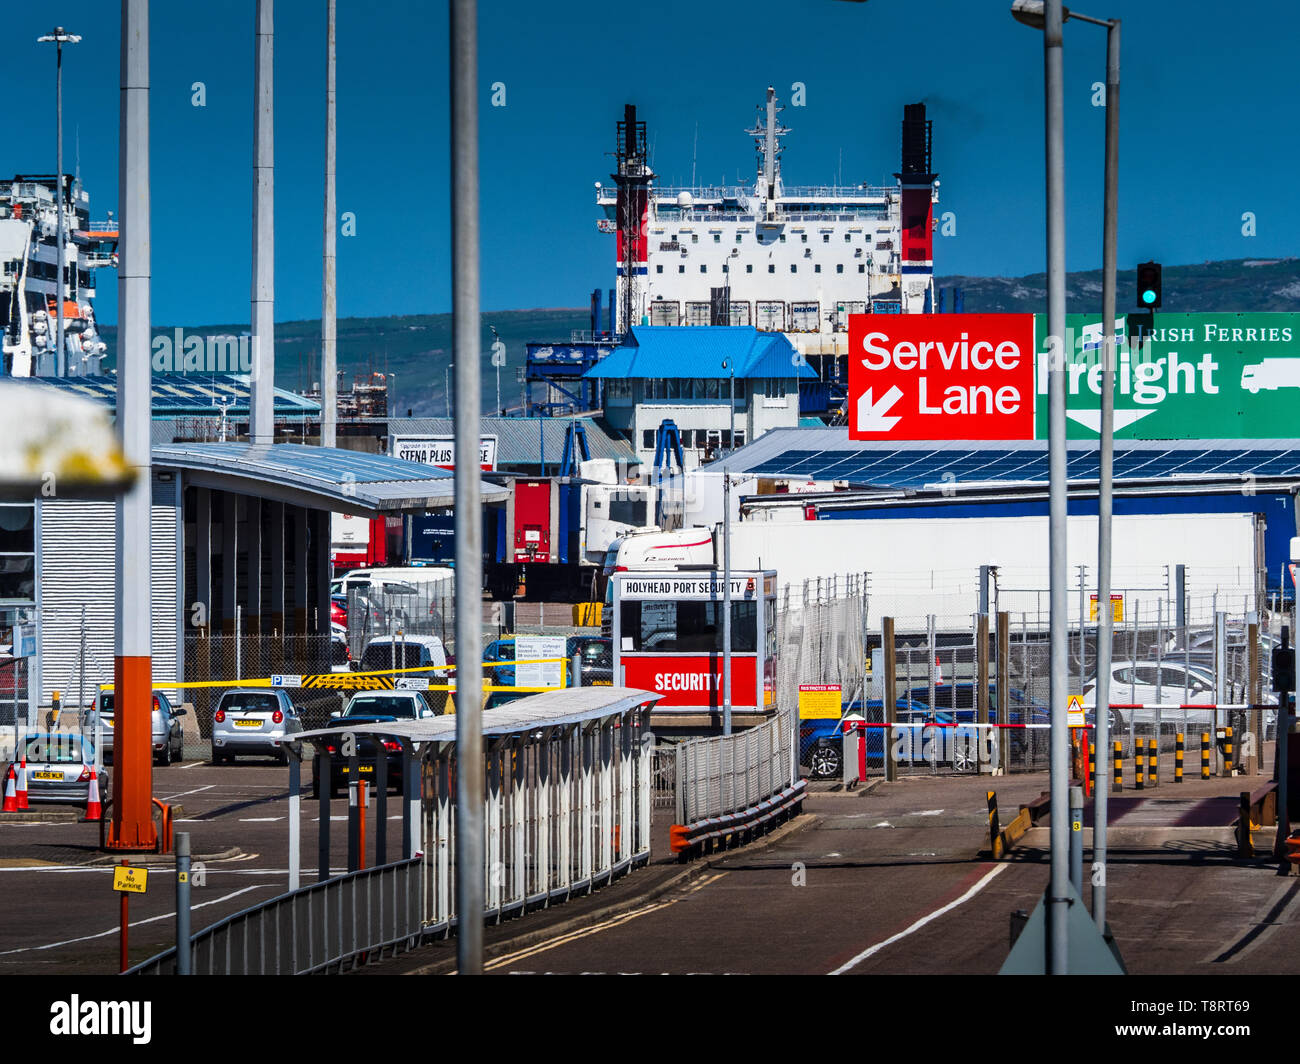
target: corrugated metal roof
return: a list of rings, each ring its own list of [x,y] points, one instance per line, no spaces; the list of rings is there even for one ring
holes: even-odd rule
[[[773,377],[784,378],[815,378],[816,374],[784,334],[759,331],[751,326],[707,326],[692,327],[644,326],[632,328],[632,341],[621,346],[586,373],[586,377],[652,379],[673,378],[727,378],[730,374],[727,365],[734,362],[737,378]]]
[[[926,485],[995,483],[1026,484],[1048,481],[1047,441],[996,441],[976,447],[965,441],[918,442],[850,441],[847,427],[818,429],[776,429],[706,469],[711,472],[728,471],[768,477],[787,477],[896,488],[918,488]],[[1114,479],[1118,480],[1198,479],[1300,477],[1300,440],[1267,440],[1115,441]],[[1069,441],[1067,474],[1073,482],[1097,479],[1099,441]]]
[[[624,687],[579,687],[545,692],[525,697],[500,707],[482,711],[482,731],[485,736],[498,736],[545,727],[579,723],[631,710],[638,706],[653,704],[664,696],[658,692]],[[420,720],[407,720],[357,725],[349,730],[359,733],[375,733],[406,737],[416,742],[455,742],[457,725],[454,714]],[[306,741],[338,734],[337,728],[309,730],[297,735],[294,739]]]
[[[426,465],[363,452],[296,444],[256,445],[244,443],[192,443],[153,447],[153,466],[183,470],[188,483],[258,495],[304,506],[363,516],[444,508],[454,505],[454,478],[451,472]],[[507,499],[508,489],[481,481],[480,489],[484,503]]]
[[[591,459],[613,459],[633,464],[641,462],[629,442],[616,435],[598,419],[588,418],[526,417],[500,417],[484,416],[481,420],[481,434],[497,436],[497,466],[535,465],[544,460],[547,465],[558,464],[562,457],[565,433],[568,425],[576,419],[585,426]],[[389,418],[388,423],[389,436],[422,435],[449,436],[454,434],[454,421],[447,418]]]

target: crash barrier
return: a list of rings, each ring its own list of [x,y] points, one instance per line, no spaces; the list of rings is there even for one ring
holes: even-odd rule
[[[1016,817],[1004,828],[1000,826],[996,791],[990,790],[985,793],[988,805],[990,852],[994,860],[1000,860],[1033,825],[1033,820],[1029,806],[1022,805]]]
[[[648,715],[658,693],[623,688],[592,687],[549,692],[483,713],[484,779],[485,921],[497,921],[590,892],[650,860],[651,762]],[[217,974],[302,974],[347,970],[454,932],[458,915],[455,909],[456,720],[444,718],[356,725],[350,733],[401,740],[403,751],[405,859],[337,876],[321,875],[317,881],[228,918],[192,936],[193,971]],[[173,948],[131,969],[128,974],[175,974],[177,951]],[[337,728],[302,733],[303,744],[336,742],[347,733]],[[320,824],[323,858],[328,862],[330,819],[326,814]],[[290,862],[297,851],[298,820],[290,822]],[[291,804],[296,800],[296,772],[291,774]]]
[[[1175,784],[1184,784],[1187,735],[1180,731],[1169,733],[1162,729],[1158,735],[1150,724],[1139,726],[1148,733],[1134,735],[1131,747],[1119,738],[1113,741],[1111,792],[1121,792],[1125,786],[1126,760],[1132,752],[1131,785],[1140,790],[1159,787],[1161,773],[1161,759],[1172,755],[1172,779]],[[1239,725],[1225,725],[1213,731],[1199,732],[1200,756],[1200,778],[1207,781],[1217,775],[1224,777],[1265,772],[1273,744],[1273,719],[1267,719],[1268,739],[1262,742],[1254,737],[1260,733],[1260,727],[1242,729]],[[1247,761],[1247,750],[1253,750],[1254,761]],[[1265,712],[1272,715],[1273,707],[1266,707]],[[1236,740],[1239,735],[1245,737],[1241,743]]]
[[[1236,829],[1237,852],[1239,857],[1248,858],[1256,856],[1252,833],[1265,827],[1277,827],[1277,782],[1269,782],[1253,792],[1247,791],[1240,792],[1240,806]],[[1273,852],[1270,844],[1269,853]]]
[[[791,713],[785,710],[761,725],[728,735],[694,739],[676,744],[676,818],[670,834],[672,851],[684,859],[699,852],[746,841],[800,810],[805,793],[806,782],[795,779],[793,722]]]
[[[194,934],[191,939],[191,971],[195,974],[244,974],[291,975],[343,970],[357,965],[364,954],[371,961],[416,947],[423,936],[419,908],[419,877],[421,860],[417,857],[339,876],[285,894],[235,914]],[[128,975],[176,975],[176,949],[171,949],[127,970]]]
[[[603,602],[589,602],[587,603],[577,603],[573,605],[572,614],[572,624],[577,627],[601,627],[603,615]]]

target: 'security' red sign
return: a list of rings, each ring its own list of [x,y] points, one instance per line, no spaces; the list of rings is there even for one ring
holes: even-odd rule
[[[851,440],[1014,440],[1034,438],[1034,317],[1029,314],[894,315],[860,314],[849,318],[849,423]]]

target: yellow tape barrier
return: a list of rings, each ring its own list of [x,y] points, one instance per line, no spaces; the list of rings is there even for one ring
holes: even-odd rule
[[[409,673],[454,672],[455,666],[422,666],[408,668],[362,672],[338,672],[301,676],[299,685],[272,684],[273,677],[243,678],[228,680],[188,681],[183,682],[154,680],[153,687],[164,690],[244,687],[261,688],[304,689],[389,690],[395,689],[392,676]],[[562,681],[559,687],[482,684],[484,692],[498,692],[503,691],[537,693],[561,689],[567,686],[568,658],[546,658],[542,659],[521,659],[515,662],[482,662],[482,668],[495,668],[505,664],[562,663]],[[456,691],[456,683],[451,682],[443,684],[428,684],[427,691]],[[100,684],[100,691],[112,691],[114,684]],[[296,674],[276,674],[282,677]]]

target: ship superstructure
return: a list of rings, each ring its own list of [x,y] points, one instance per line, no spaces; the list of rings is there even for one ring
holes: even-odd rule
[[[74,176],[65,174],[62,183],[54,176],[18,176],[0,186],[0,330],[4,375],[17,377],[98,376],[107,347],[98,334],[93,311],[97,269],[117,265],[118,228],[110,213],[107,221],[91,221],[88,194]],[[58,191],[61,183],[65,201],[64,278],[58,278]],[[63,299],[65,346],[61,353],[56,342],[58,301]]]
[[[805,355],[843,355],[850,313],[918,313],[933,308],[933,209],[939,185],[931,163],[931,126],[922,103],[904,107],[902,166],[894,186],[844,185],[798,187],[786,185],[781,173],[782,139],[790,132],[778,120],[782,110],[770,86],[754,127],[745,131],[754,137],[759,160],[752,186],[669,187],[657,185],[645,154],[645,127],[630,104],[619,126],[614,186],[597,186],[598,228],[616,235],[617,290],[615,332],[626,335],[629,325],[753,325],[760,330],[784,332]]]

